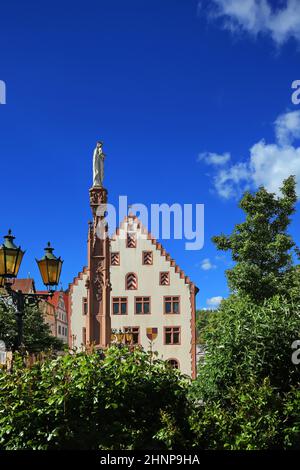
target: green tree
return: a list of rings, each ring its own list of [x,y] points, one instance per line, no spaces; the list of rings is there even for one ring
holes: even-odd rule
[[[196,319],[197,339],[197,343],[202,345],[205,344],[203,333],[205,329],[208,324],[209,320],[213,315],[215,312],[215,310],[207,309],[208,310],[201,309],[203,310],[197,310],[196,313]]]
[[[209,401],[216,398],[221,400],[225,390],[240,383],[247,383],[253,376],[259,383],[268,378],[271,386],[277,389],[279,393],[288,392],[292,386],[296,386],[300,379],[300,368],[292,363],[292,344],[295,340],[300,338],[300,303],[291,303],[288,299],[278,296],[267,300],[261,305],[257,305],[249,298],[237,296],[233,296],[223,301],[219,309],[212,317],[204,331],[204,339],[207,351],[204,363],[200,363],[198,367],[198,378],[194,385],[197,396],[205,401]]]
[[[297,253],[299,253],[292,238],[287,232],[290,222],[290,217],[294,212],[297,199],[295,177],[292,176],[285,180],[281,189],[282,194],[279,198],[262,187],[254,194],[246,192],[239,205],[246,215],[246,221],[236,225],[231,235],[227,236],[223,234],[212,238],[218,249],[226,251],[231,249],[232,259],[236,263],[233,268],[226,271],[229,286],[233,292],[248,295],[256,302],[260,302],[277,294],[285,293],[294,281],[295,269],[293,265],[292,249],[295,248]]]
[[[188,422],[189,404],[187,398],[188,379],[162,361],[154,359],[147,353],[137,349],[130,351],[126,348],[111,347],[105,354],[104,359],[96,353],[67,354],[56,359],[34,364],[30,369],[15,365],[12,373],[0,372],[0,449],[161,449],[183,448],[187,446],[190,433]]]
[[[52,336],[49,325],[44,320],[42,312],[35,306],[28,306],[25,309],[24,320],[23,342],[26,350],[31,353],[35,353],[51,349],[61,350],[65,347],[60,340]],[[13,307],[9,305],[2,300],[0,303],[0,338],[5,342],[7,349],[11,349],[15,342],[17,334],[17,329],[16,316]]]
[[[223,394],[222,399],[215,399],[193,410],[190,417],[191,427],[195,434],[195,446],[205,449],[222,450],[259,450],[279,448],[284,448],[283,420],[284,414],[284,402],[273,387],[271,387],[268,378],[261,382],[252,377],[248,382],[228,387]]]

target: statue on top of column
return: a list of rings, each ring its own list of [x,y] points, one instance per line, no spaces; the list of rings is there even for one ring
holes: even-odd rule
[[[105,155],[103,152],[103,148],[102,150],[103,143],[99,141],[98,143],[97,141],[96,147],[93,154],[93,187],[103,187],[104,171],[104,161]]]

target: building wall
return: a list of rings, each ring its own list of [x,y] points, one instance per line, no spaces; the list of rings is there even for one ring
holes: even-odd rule
[[[83,328],[86,328],[86,315],[83,314],[83,299],[87,297],[87,290],[86,286],[87,278],[87,273],[82,271],[74,281],[70,288],[69,300],[70,304],[70,341],[71,339],[70,347],[75,347],[81,349],[83,342]]]
[[[158,356],[163,360],[176,359],[179,363],[180,371],[195,378],[195,366],[196,351],[195,338],[194,301],[193,285],[171,258],[165,252],[161,246],[140,228],[136,229],[137,242],[135,248],[128,248],[126,232],[128,227],[126,222],[111,241],[111,252],[120,252],[120,265],[110,267],[112,289],[111,294],[111,322],[112,329],[122,329],[126,327],[139,327],[139,342],[145,350],[150,350],[150,342],[146,334],[146,328],[158,328],[157,338],[152,342],[152,350],[158,352]],[[87,326],[86,324],[87,316],[83,314],[83,299],[88,297],[86,284],[88,279],[87,267],[74,280],[69,289],[70,313],[70,329],[71,347],[81,348],[84,343],[84,330]],[[181,335],[180,345],[166,345],[164,339],[164,327],[170,326],[180,327]],[[164,314],[164,296],[180,296],[180,314]],[[112,302],[113,297],[127,297],[127,315],[113,315]],[[135,314],[135,300],[137,296],[150,297],[150,314]],[[127,290],[125,284],[126,276],[129,272],[137,274],[138,284],[136,290]],[[143,251],[152,251],[153,261],[152,265],[143,265],[142,261]],[[160,272],[170,272],[170,285],[166,286],[160,285]]]
[[[56,310],[56,324],[57,328],[56,332],[56,336],[65,343],[68,343],[68,321],[67,312],[64,300],[64,294],[63,292],[59,292],[59,296],[57,305]]]
[[[127,237],[123,235],[127,228],[127,222],[115,240],[111,240],[111,252],[120,252],[120,266],[111,266],[111,280],[112,288],[111,297],[127,297],[128,315],[114,315],[111,304],[111,314],[112,328],[117,329],[127,327],[140,327],[140,343],[145,350],[149,350],[150,342],[146,335],[146,328],[158,328],[158,334],[152,345],[153,351],[157,351],[163,360],[176,359],[179,363],[180,369],[184,374],[192,375],[192,363],[191,352],[192,346],[191,315],[191,299],[190,284],[185,282],[185,278],[181,278],[180,273],[175,271],[176,267],[171,264],[152,241],[142,234],[141,230],[137,231],[136,248],[127,248]],[[181,330],[181,340],[179,345],[164,345],[164,327],[179,326]],[[180,296],[180,314],[164,314],[164,296]],[[137,296],[150,296],[150,314],[135,314],[135,300]],[[125,285],[126,274],[134,272],[138,278],[137,290],[126,290]],[[143,251],[152,251],[153,265],[143,265],[142,261]],[[170,285],[166,286],[160,285],[160,272],[170,272]]]
[[[42,311],[45,322],[49,325],[51,332],[52,336],[56,336],[56,321],[55,308],[52,304],[45,300],[42,300],[39,305],[41,310]]]

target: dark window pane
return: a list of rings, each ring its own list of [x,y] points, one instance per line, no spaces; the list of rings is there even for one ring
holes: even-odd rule
[[[121,304],[121,312],[122,314],[126,314],[127,308],[127,304],[123,302]]]
[[[165,336],[165,340],[166,344],[171,344],[172,342],[172,337],[171,333],[166,332]]]
[[[119,304],[114,302],[113,305],[113,312],[114,314],[118,314],[119,312]]]
[[[140,302],[136,302],[136,313],[138,314],[142,313],[142,303]]]
[[[144,313],[147,314],[148,314],[150,310],[149,306],[149,302],[145,302],[144,305]]]
[[[174,313],[178,313],[179,311],[179,302],[174,302],[173,305]]]
[[[134,344],[138,344],[138,338],[139,334],[137,333],[133,333],[133,342]]]
[[[174,332],[173,335],[173,344],[178,344],[179,342],[179,332]]]
[[[165,312],[167,313],[171,313],[171,302],[166,302],[165,305]]]

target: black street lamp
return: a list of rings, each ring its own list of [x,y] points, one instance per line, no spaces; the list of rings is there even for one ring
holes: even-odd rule
[[[40,260],[36,260],[44,283],[49,291],[48,294],[24,293],[20,290],[16,291],[12,288],[12,280],[17,277],[23,256],[25,252],[21,250],[21,247],[17,247],[14,243],[14,237],[9,229],[8,235],[4,236],[4,242],[0,247],[0,287],[4,287],[7,293],[11,298],[16,308],[17,329],[18,333],[14,349],[18,350],[22,344],[23,340],[23,325],[24,309],[26,304],[38,303],[41,299],[45,299],[53,295],[54,289],[59,283],[60,275],[63,262],[60,257],[58,259],[53,253],[53,249],[48,241],[44,257]]]

